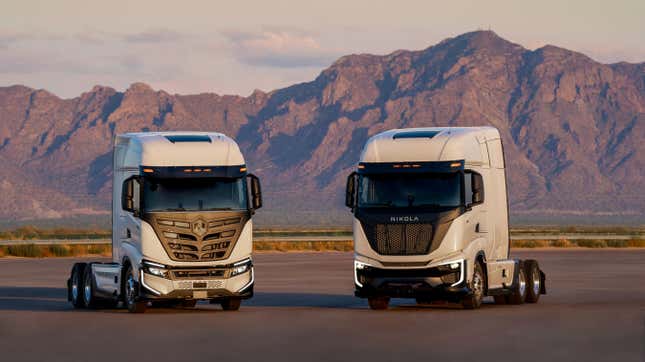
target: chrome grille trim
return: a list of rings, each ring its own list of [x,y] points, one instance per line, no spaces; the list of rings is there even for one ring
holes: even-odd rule
[[[216,261],[228,258],[241,234],[243,228],[249,218],[248,212],[177,212],[175,213],[151,213],[144,215],[144,219],[152,225],[170,259],[176,261]],[[178,222],[183,226],[168,225],[172,222]],[[170,235],[176,234],[176,238],[167,237],[166,232]],[[196,223],[206,228],[195,228]],[[191,226],[187,229],[183,223],[187,223]]]

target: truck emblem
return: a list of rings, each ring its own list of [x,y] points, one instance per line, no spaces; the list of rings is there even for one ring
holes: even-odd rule
[[[415,216],[391,216],[390,218],[390,222],[417,222],[419,221],[419,217]]]
[[[198,220],[193,223],[193,229],[192,227],[193,232],[199,236],[201,236],[205,234],[207,229],[206,223],[202,220]]]

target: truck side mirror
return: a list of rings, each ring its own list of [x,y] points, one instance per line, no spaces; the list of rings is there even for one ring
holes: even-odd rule
[[[248,174],[247,177],[250,181],[251,199],[251,206],[254,211],[262,207],[262,195],[260,182],[258,177],[252,174]]]
[[[484,190],[483,179],[481,175],[476,173],[472,173],[472,191],[473,189],[472,202],[474,204],[479,204],[483,202],[484,200]]]
[[[133,213],[135,217],[139,215],[139,183],[137,178],[138,177],[134,176],[127,179],[123,182],[122,188],[121,201],[122,209],[129,212]]]
[[[354,209],[356,202],[356,172],[352,172],[348,177],[346,186],[345,205],[350,208]]]

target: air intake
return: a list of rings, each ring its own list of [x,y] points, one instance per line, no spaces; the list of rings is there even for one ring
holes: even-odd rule
[[[170,136],[165,136],[170,142],[174,143],[197,142],[206,142],[211,143],[211,140],[209,136],[205,135],[168,135]]]
[[[400,139],[421,138],[427,138],[429,139],[440,133],[442,131],[403,131],[395,134],[394,133],[393,139]]]

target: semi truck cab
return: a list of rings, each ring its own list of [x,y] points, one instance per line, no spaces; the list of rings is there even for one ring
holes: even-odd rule
[[[419,304],[440,301],[460,302],[465,308],[479,308],[485,296],[493,296],[497,303],[511,303],[536,302],[546,291],[544,274],[534,260],[509,260],[508,204],[503,149],[499,132],[494,127],[434,128],[395,129],[372,136],[363,148],[357,168],[347,179],[346,204],[353,213],[353,233],[355,253],[354,268],[355,295],[367,299],[372,309],[387,309],[391,297],[415,298]]]
[[[112,263],[78,263],[74,265],[68,283],[68,298],[76,308],[88,307],[115,306],[121,301],[132,312],[142,312],[150,305],[193,307],[199,299],[222,305],[225,310],[238,310],[242,299],[252,298],[254,279],[252,255],[252,216],[262,205],[261,189],[259,179],[248,172],[244,159],[236,143],[221,133],[189,132],[156,132],[152,133],[129,133],[116,136],[114,150],[112,221]]]

